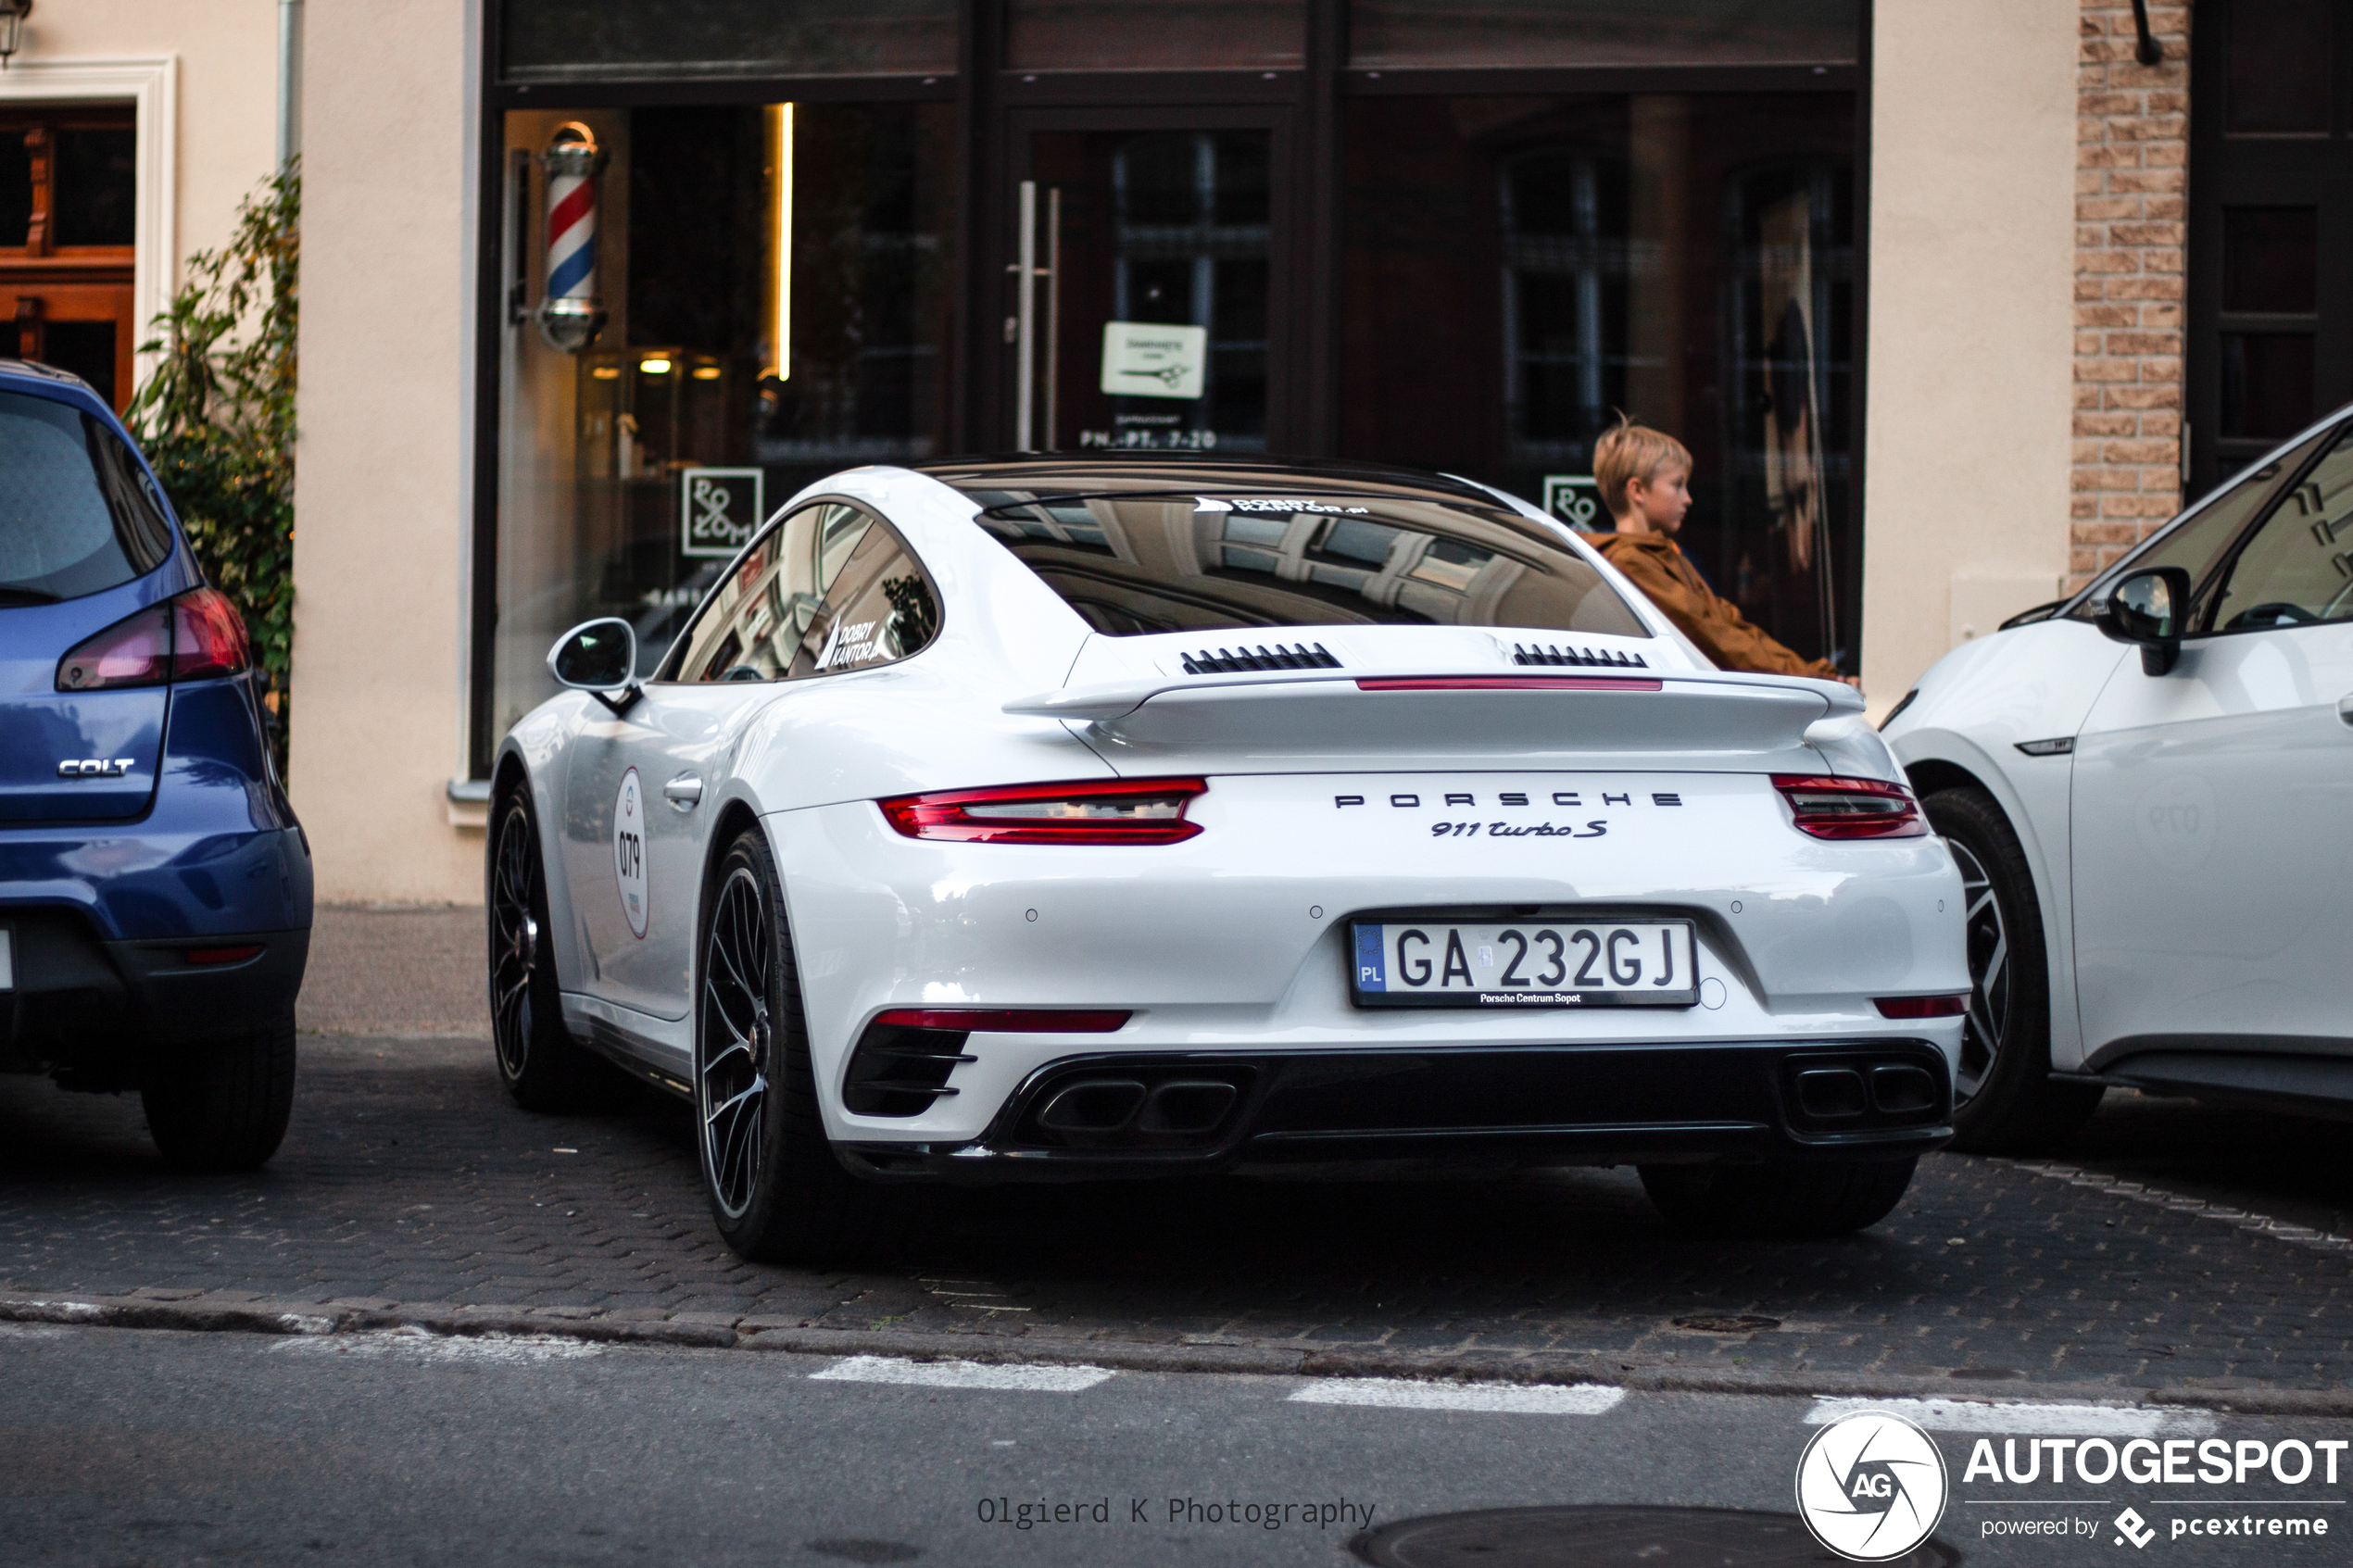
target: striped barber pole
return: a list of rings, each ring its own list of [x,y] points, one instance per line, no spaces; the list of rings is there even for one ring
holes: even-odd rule
[[[596,294],[597,176],[606,158],[588,126],[571,121],[556,130],[546,155],[547,252],[546,282],[538,319],[544,337],[560,352],[576,352],[593,343],[606,318]]]

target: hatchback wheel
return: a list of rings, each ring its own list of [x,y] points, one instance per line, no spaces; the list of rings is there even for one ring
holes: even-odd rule
[[[555,968],[544,937],[548,929],[546,883],[538,835],[526,787],[517,786],[501,800],[487,868],[488,986],[497,1060],[502,1083],[519,1104],[531,1110],[556,1111],[581,1108],[600,1085],[600,1067],[570,1035],[563,1024]]]
[[[1955,1148],[1971,1152],[2020,1153],[2062,1140],[2090,1114],[2103,1092],[2098,1085],[2052,1082],[2050,1078],[2048,969],[2040,909],[2024,852],[2003,811],[1988,794],[1973,787],[1955,787],[1936,792],[1923,805],[1931,823],[1945,839],[1963,878],[1967,949],[1972,989],[1955,1086]]]
[[[756,1261],[810,1261],[861,1250],[880,1240],[891,1195],[849,1174],[833,1156],[820,1112],[795,960],[778,879],[764,834],[753,827],[734,839],[712,873],[704,919],[696,1034],[695,1094],[700,1162],[708,1198],[724,1241],[739,1255]]]
[[[290,1007],[259,1029],[227,1040],[157,1050],[142,1068],[142,1100],[152,1138],[169,1163],[184,1170],[217,1173],[254,1170],[267,1161],[280,1146],[290,1117],[296,1062],[295,1018]]]

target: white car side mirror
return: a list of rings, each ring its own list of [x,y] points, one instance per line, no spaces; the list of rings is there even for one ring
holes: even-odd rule
[[[643,694],[635,673],[637,652],[634,628],[624,620],[605,617],[581,624],[563,634],[551,648],[546,662],[552,677],[566,688],[587,691],[616,715],[624,714]]]

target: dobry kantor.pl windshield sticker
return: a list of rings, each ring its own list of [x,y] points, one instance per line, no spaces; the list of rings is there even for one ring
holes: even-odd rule
[[[1878,1411],[1859,1411],[1821,1427],[1804,1450],[1796,1473],[1796,1499],[1801,1516],[1814,1537],[1829,1550],[1854,1562],[1877,1562],[1903,1556],[1931,1536],[1942,1519],[1948,1499],[1948,1478],[1940,1449],[1922,1429],[1902,1417]]]

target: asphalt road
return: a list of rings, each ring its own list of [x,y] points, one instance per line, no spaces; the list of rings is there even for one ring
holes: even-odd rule
[[[1794,1466],[1826,1408],[1807,1399],[1624,1393],[1605,1388],[1472,1388],[1253,1376],[1126,1374],[583,1345],[577,1342],[368,1336],[308,1338],[0,1324],[0,1537],[11,1564],[401,1563],[1342,1563],[1368,1510],[1373,1526],[1459,1511],[1608,1503],[1791,1512]],[[1963,1478],[1972,1447],[2056,1434],[2272,1445],[2353,1437],[2353,1422],[1980,1404],[1900,1407],[1936,1435],[1953,1497],[1937,1537],[1973,1562],[2049,1564],[2158,1558],[2172,1563],[2342,1562],[2353,1461],[2290,1486],[2259,1471],[2242,1484],[2056,1486]],[[1539,1548],[1416,1561],[1676,1568],[1726,1561],[1673,1545],[1603,1552],[1573,1519],[1538,1531]],[[2174,1537],[2174,1521],[2328,1519],[2327,1537]],[[2120,1545],[2112,1518],[2130,1505],[2158,1532],[2142,1549]],[[2064,1520],[2067,1537],[1989,1535],[1998,1522]],[[1019,1526],[1020,1508],[1078,1504],[1080,1516]],[[1295,1505],[1268,1529],[1265,1506]],[[1498,1408],[1427,1409],[1465,1399]]]

